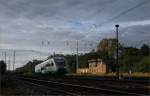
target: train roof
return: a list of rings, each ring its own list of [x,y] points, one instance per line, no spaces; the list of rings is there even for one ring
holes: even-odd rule
[[[48,62],[53,59],[54,61],[57,60],[63,60],[61,59],[65,60],[65,58],[63,57],[54,57],[50,58],[46,60],[41,63],[40,62],[37,66],[36,64],[36,67],[42,66]]]

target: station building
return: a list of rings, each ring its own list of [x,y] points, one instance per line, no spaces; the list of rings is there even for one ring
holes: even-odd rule
[[[102,59],[91,59],[93,60],[88,60],[88,67],[86,68],[78,68],[77,71],[78,74],[103,74],[107,73],[107,68],[108,70],[106,63],[104,63]]]

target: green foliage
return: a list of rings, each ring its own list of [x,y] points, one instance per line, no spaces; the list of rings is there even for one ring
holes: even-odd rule
[[[74,55],[65,55],[66,62],[67,70],[69,73],[75,73],[76,71],[76,55],[72,54]]]
[[[144,44],[143,44],[140,50],[142,55],[145,56],[149,55],[150,49],[148,45]]]
[[[137,62],[133,68],[135,68],[133,70],[137,72],[150,72],[150,54],[149,56],[145,56],[138,62]]]
[[[38,60],[32,60],[34,61],[29,61],[27,64],[22,67],[16,69],[16,73],[27,74],[33,74],[34,73],[34,69],[36,65],[44,61]]]
[[[101,40],[97,46],[97,51],[105,51],[109,53],[112,53],[116,51],[117,41],[115,38],[109,38]],[[121,46],[120,43],[118,43],[119,47]]]
[[[119,61],[120,71],[125,72],[129,72],[129,70],[131,70],[135,72],[148,72],[148,70],[150,70],[149,64],[150,64],[149,60],[149,56],[146,56],[150,54],[148,53],[147,53],[149,49],[148,45],[145,46],[144,44],[141,48],[141,49],[136,48],[132,47],[124,47],[121,54],[120,53]]]

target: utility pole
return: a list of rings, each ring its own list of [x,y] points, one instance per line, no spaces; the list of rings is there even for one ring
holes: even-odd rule
[[[78,39],[77,42],[77,48],[76,52],[77,50],[76,57],[76,72],[77,74],[77,70],[79,66],[78,55]]]
[[[5,64],[6,62],[6,52],[4,52]]]
[[[15,58],[16,52],[14,49],[13,58],[13,72],[14,70],[15,62]]]
[[[11,66],[10,59],[11,59],[9,55],[8,66],[8,70],[10,70],[10,64]]]
[[[3,60],[3,51],[1,54],[1,60]]]
[[[116,74],[118,78],[119,80],[120,78],[119,70],[118,57],[118,51],[119,43],[118,45],[119,41],[118,36],[118,31],[119,25],[117,25],[119,24],[115,25],[116,29],[116,36],[117,42],[116,55],[116,62],[117,70]]]

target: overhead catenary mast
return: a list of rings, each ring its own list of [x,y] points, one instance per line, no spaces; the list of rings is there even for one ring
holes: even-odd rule
[[[15,67],[15,61],[16,51],[14,49],[13,58],[13,71]]]
[[[10,62],[11,57],[9,55],[8,62],[8,70],[10,70],[11,60]]]
[[[1,60],[3,60],[3,51],[1,54]]]
[[[7,55],[5,51],[4,54],[4,58],[6,64],[6,55]]]
[[[78,55],[78,39],[77,42],[77,47],[76,60],[76,73],[79,66]]]

